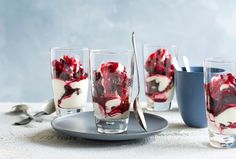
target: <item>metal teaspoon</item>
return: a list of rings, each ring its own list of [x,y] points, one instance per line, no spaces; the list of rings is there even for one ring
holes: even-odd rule
[[[49,115],[53,113],[54,111],[55,113],[55,106],[53,100],[54,99],[50,99],[46,105],[44,107],[42,111],[38,112],[34,115],[33,114],[34,119],[35,117],[38,118],[42,116],[43,115]],[[32,117],[28,117],[28,118],[22,120],[18,122],[14,123],[14,125],[25,125],[31,122],[33,119]],[[43,120],[39,121],[39,122],[43,122],[41,121]]]
[[[135,33],[133,31],[132,35],[132,39],[133,53],[132,62],[135,63],[136,67],[137,76],[137,80],[138,88],[136,98],[134,100],[133,105],[135,118],[137,119],[141,127],[146,131],[147,131],[147,127],[143,111],[141,106],[139,102],[140,85],[139,76],[138,66],[137,62],[136,49],[135,37]]]

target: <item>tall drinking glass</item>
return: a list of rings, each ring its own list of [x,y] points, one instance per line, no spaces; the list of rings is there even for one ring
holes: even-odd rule
[[[166,111],[170,110],[171,106],[171,102],[173,98],[174,90],[174,67],[172,63],[172,56],[176,54],[177,54],[177,47],[173,45],[174,46],[166,46],[155,44],[144,44],[143,51],[144,74],[145,87],[145,91],[147,102],[147,109],[149,110],[160,111]]]
[[[122,133],[127,131],[130,108],[132,85],[133,72],[131,70],[132,66],[131,63],[132,51],[125,51],[117,52],[101,50],[91,50],[90,55],[91,80],[92,84],[92,96],[95,118],[96,123],[97,131],[101,133]]]
[[[210,143],[212,146],[220,148],[227,148],[236,147],[236,77],[235,79],[236,71],[236,61],[231,58],[209,58],[204,61],[204,78],[205,86],[206,108]],[[213,71],[217,68],[218,69],[222,69],[223,71],[216,73]]]
[[[51,70],[52,84],[54,97],[54,101],[56,108],[57,115],[66,115],[64,114],[79,112],[86,105],[87,99],[89,79],[88,75],[89,51],[88,49],[83,49],[51,48]]]

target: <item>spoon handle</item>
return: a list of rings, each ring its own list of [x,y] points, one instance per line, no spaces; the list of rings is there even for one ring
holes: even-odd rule
[[[36,112],[38,113],[34,114],[34,117],[42,117],[40,116],[45,115],[49,114],[44,111],[39,111],[41,112]]]
[[[47,113],[43,111],[41,111],[37,113],[32,116],[29,116],[29,117],[22,120],[18,122],[16,122],[12,125],[25,125],[29,123],[33,120],[35,120],[37,122],[42,122],[42,119],[38,117],[41,117],[42,115],[46,115]]]
[[[132,40],[133,52],[134,52],[133,56],[134,62],[136,66],[137,80],[138,89],[137,92],[137,97],[139,95],[140,91],[140,84],[139,73],[137,60],[137,56],[136,53],[137,55],[136,47],[135,38],[135,34],[133,31],[132,36]]]
[[[183,56],[183,59],[185,67],[187,72],[191,72],[188,58],[185,56]]]
[[[30,117],[27,118],[22,120],[18,122],[16,122],[12,125],[25,125],[29,123],[34,119]]]
[[[181,71],[183,69],[179,66],[177,58],[176,57],[175,55],[172,60],[173,62],[173,64],[175,68],[177,71]]]

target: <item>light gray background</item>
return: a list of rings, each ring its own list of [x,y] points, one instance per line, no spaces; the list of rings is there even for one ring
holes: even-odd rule
[[[140,55],[141,53],[142,44],[146,42],[156,42],[174,44],[178,45],[180,50],[180,56],[187,55],[190,59],[191,65],[202,65],[202,62],[205,57],[220,56],[234,56],[236,45],[236,1],[232,0],[145,0],[46,0],[0,0],[0,89],[0,102],[12,101],[31,102],[38,102],[52,97],[52,93],[50,77],[50,59],[49,48],[56,46],[72,47],[76,46],[81,47],[113,49],[131,49],[131,44],[130,40],[132,31],[136,31],[137,44]],[[138,62],[142,64],[141,55]],[[142,100],[144,95],[142,86]]]

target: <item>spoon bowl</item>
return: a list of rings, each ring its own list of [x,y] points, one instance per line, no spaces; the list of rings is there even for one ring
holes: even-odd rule
[[[147,126],[145,120],[144,114],[142,108],[140,104],[139,99],[140,98],[136,97],[133,104],[134,109],[134,113],[135,117],[138,121],[139,122],[141,127],[146,131],[147,131]]]
[[[18,114],[26,112],[28,109],[28,105],[22,104],[17,105],[13,106],[11,112],[14,113],[20,113]]]

